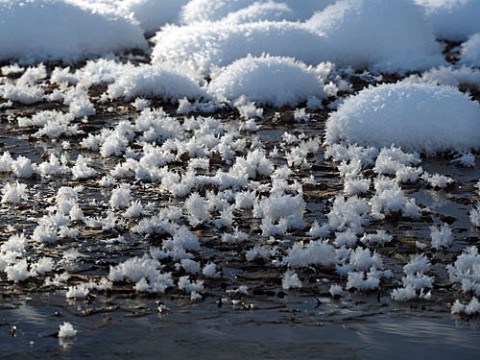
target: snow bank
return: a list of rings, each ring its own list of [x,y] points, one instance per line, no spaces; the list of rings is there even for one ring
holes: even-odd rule
[[[390,1],[376,0],[342,0],[328,7],[322,12],[316,14],[306,22],[307,27],[311,28],[324,37],[322,50],[329,60],[341,65],[352,65],[357,68],[374,66],[377,70],[386,71],[424,69],[444,63],[440,48],[433,35],[430,28],[423,18],[417,7],[409,1],[403,0]]]
[[[466,151],[472,148],[479,149],[480,141],[480,106],[466,95],[453,88],[426,84],[416,84],[398,83],[371,87],[362,91],[357,95],[349,98],[327,119],[326,132],[326,143],[331,144],[340,141],[367,146],[387,147],[393,144],[402,148],[407,151],[424,153],[429,155],[444,151],[454,150],[460,152]]]
[[[212,80],[208,88],[209,92],[217,97],[235,101],[241,97],[245,100],[263,104],[267,103],[277,106],[287,105],[296,106],[300,101],[305,101],[310,97],[316,97],[321,98],[325,97],[323,80],[319,79],[315,69],[309,67],[290,58],[264,56],[257,58],[249,56],[235,62],[218,73]]]
[[[274,2],[270,0],[221,0],[217,1],[205,0],[191,0],[184,8],[182,12],[181,19],[184,24],[189,24],[207,21],[218,21],[223,19],[228,16],[236,16],[235,13],[241,12],[247,8],[258,6],[264,7],[265,5],[270,6],[277,4],[282,4],[287,6],[292,11],[281,14],[288,15],[283,19],[294,20],[303,20],[311,16],[314,12],[322,10],[328,5],[334,3],[336,0],[280,0]],[[271,16],[276,16],[273,12]],[[264,19],[273,20],[273,18]]]
[[[127,19],[113,14],[94,12],[71,3],[59,0],[39,0],[26,2],[12,1],[0,1],[0,56],[0,60],[19,60],[25,63],[56,60],[71,62],[97,55],[133,48],[147,49],[147,44],[140,28]]]
[[[435,34],[438,39],[442,39],[454,41],[463,41],[473,34],[480,31],[480,23],[479,19],[480,11],[480,1],[476,0],[415,0],[415,3],[422,7],[427,19],[431,24]]]

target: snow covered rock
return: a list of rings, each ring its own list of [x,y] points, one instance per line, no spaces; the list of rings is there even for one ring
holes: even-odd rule
[[[408,152],[418,152],[432,155],[440,152],[453,150],[459,152],[464,152],[470,149],[477,149],[480,145],[480,106],[466,95],[453,88],[426,84],[417,84],[397,83],[371,87],[362,91],[358,94],[347,99],[327,120],[326,131],[326,144],[332,144],[339,141],[366,146],[387,147],[393,144]]]

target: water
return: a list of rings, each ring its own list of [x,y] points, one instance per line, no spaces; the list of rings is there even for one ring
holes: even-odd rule
[[[218,358],[241,359],[249,358],[268,359],[415,359],[433,358],[438,359],[459,359],[476,358],[480,353],[480,334],[477,321],[456,323],[448,313],[440,312],[417,313],[404,310],[372,313],[357,317],[353,316],[326,316],[319,310],[281,313],[278,309],[245,311],[220,308],[209,302],[186,308],[172,307],[167,315],[153,311],[141,314],[143,310],[155,305],[155,301],[147,300],[136,304],[139,314],[124,310],[85,316],[73,315],[81,306],[66,307],[54,304],[56,300],[46,295],[20,304],[3,305],[0,311],[0,348],[3,359],[133,359],[144,358],[167,359],[207,359]],[[76,338],[71,341],[61,341],[54,336],[55,325],[69,320],[79,331]]]

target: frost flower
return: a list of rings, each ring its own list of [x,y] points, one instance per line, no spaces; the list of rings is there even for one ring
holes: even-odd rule
[[[453,240],[452,231],[448,224],[444,223],[443,225],[439,226],[431,226],[430,229],[431,233],[430,234],[432,247],[438,250],[442,248],[448,248],[451,244]]]

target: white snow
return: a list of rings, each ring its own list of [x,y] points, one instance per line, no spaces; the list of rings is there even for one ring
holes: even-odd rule
[[[476,0],[414,0],[414,2],[422,7],[427,20],[431,25],[435,34],[438,39],[456,41],[463,41],[471,35],[480,31],[480,24],[478,21],[478,15],[480,12],[480,3]]]
[[[477,246],[466,246],[480,229],[480,183],[473,187],[480,141],[480,49],[479,5],[477,0],[99,0],[0,0],[0,102],[3,150],[0,156],[2,214],[15,222],[2,224],[3,239],[0,245],[0,275],[14,287],[42,285],[61,291],[67,299],[91,300],[101,291],[126,291],[176,297],[197,301],[219,295],[219,304],[231,301],[236,310],[254,308],[247,301],[262,280],[241,273],[254,271],[270,278],[268,286],[286,290],[302,288],[350,300],[337,305],[347,308],[362,291],[378,291],[379,296],[387,294],[395,301],[430,300],[445,305],[444,290],[449,290],[453,314],[472,315],[480,312],[480,259]],[[472,227],[460,233],[457,222],[447,225],[452,205],[463,209],[461,221],[470,220]],[[88,277],[76,276],[90,256],[109,257],[97,263]],[[59,339],[75,336],[76,330],[66,322],[59,332]]]
[[[178,23],[180,15],[183,6],[190,2],[187,0],[125,0],[119,3],[122,11],[133,14],[134,18],[139,21],[140,25],[146,34],[154,32],[167,23]]]
[[[287,256],[283,257],[283,262],[287,264],[291,267],[306,267],[310,265],[316,265],[329,266],[334,264],[335,260],[334,247],[323,241],[319,240],[317,241],[311,241],[307,244],[303,244],[299,242],[295,243],[289,250]]]
[[[480,228],[480,205],[477,201],[477,203],[474,208],[471,209],[469,213],[469,218],[472,225],[477,228]],[[2,201],[3,203],[3,198]]]
[[[156,34],[153,55],[153,63],[171,62],[188,66],[191,72],[198,72],[203,75],[210,74],[214,67],[224,67],[249,55],[256,57],[264,55],[292,57],[309,65],[317,65],[323,61],[330,61],[342,66],[352,66],[356,68],[370,67],[385,71],[421,70],[445,64],[439,45],[416,7],[407,1],[384,2],[377,0],[344,0],[331,5],[305,22],[279,21],[252,22],[239,24],[224,22],[196,22],[192,25],[166,27]]]
[[[341,0],[326,8],[323,12],[319,12],[306,22],[307,27],[314,30],[321,35],[323,45],[322,52],[328,54],[326,59],[341,65],[351,65],[357,68],[370,67],[384,71],[397,71],[417,69],[424,69],[444,63],[439,46],[434,37],[429,26],[424,20],[417,7],[409,1],[401,0],[394,1],[372,0]]]
[[[72,324],[68,322],[65,322],[59,326],[58,337],[61,338],[72,338],[76,337],[77,334],[77,330],[75,330]]]
[[[302,283],[300,279],[299,278],[297,273],[291,270],[287,270],[284,274],[283,278],[282,279],[282,287],[285,291],[286,290],[297,288],[301,288],[302,287]]]
[[[462,254],[456,259],[455,263],[447,266],[450,280],[461,284],[462,291],[466,293],[471,292],[480,297],[480,256],[478,253],[478,247],[472,246],[463,250]]]
[[[143,258],[137,257],[130,258],[124,262],[110,268],[108,279],[113,282],[117,282],[125,280],[135,283],[136,290],[140,292],[163,293],[165,292],[167,288],[173,286],[173,280],[170,272],[164,273],[160,271],[162,267],[158,260],[151,259],[145,255]]]
[[[431,298],[431,294],[430,290],[433,286],[434,281],[434,277],[426,275],[425,272],[429,271],[431,267],[431,263],[425,255],[421,254],[411,255],[410,260],[403,268],[403,272],[407,275],[402,278],[403,287],[395,289],[391,292],[391,297],[396,301],[408,301],[417,298],[429,300]]]
[[[257,20],[302,20],[311,16],[314,12],[323,10],[326,6],[335,2],[335,0],[283,0],[274,2],[270,0],[219,0],[215,1],[205,0],[190,0],[182,10],[181,19],[183,23],[187,24],[210,21],[228,20],[234,18],[250,18],[244,13],[255,15]],[[264,16],[258,17],[259,13]],[[265,9],[272,9],[266,12]]]
[[[479,32],[471,36],[466,42],[462,44],[461,49],[461,53],[460,64],[468,65],[473,66],[480,67],[480,28]],[[479,9],[480,12],[480,6]]]
[[[466,95],[453,88],[426,84],[417,84],[397,83],[376,86],[363,90],[357,95],[349,97],[327,121],[326,136],[326,144],[332,144],[338,141],[366,146],[374,146],[380,148],[394,145],[410,152],[420,152],[429,155],[449,151],[465,152],[471,149],[478,149],[480,142],[480,106]]]
[[[266,54],[273,56],[279,56],[292,57],[309,65],[315,65],[325,60],[322,43],[320,36],[300,23],[286,22],[256,22],[236,25],[221,23],[213,23],[184,26],[167,26],[153,38],[156,44],[153,50],[152,57],[153,64],[157,64],[165,62],[185,65],[193,73],[197,72],[204,75],[209,74],[214,66],[219,67],[227,66],[240,59],[250,55],[256,57]]]
[[[20,183],[18,181],[15,183],[9,183],[5,184],[2,190],[3,195],[1,201],[2,204],[11,204],[15,205],[19,204],[23,201],[25,201],[28,199],[27,186],[26,184]]]
[[[264,56],[256,58],[251,56],[247,57],[236,61],[212,76],[212,80],[208,87],[209,92],[221,100],[225,99],[234,102],[240,99],[257,104],[270,104],[276,106],[288,105],[293,106],[312,97],[325,98],[324,85],[319,73],[312,68],[291,58]]]
[[[480,90],[480,70],[466,66],[455,67],[449,66],[440,66],[442,67],[433,68],[419,75],[415,74],[410,76],[404,80],[405,82],[420,83],[433,83],[439,85],[446,85],[458,88],[462,85],[467,85]],[[460,63],[464,62],[461,57]]]
[[[44,61],[61,60],[67,62],[72,62],[114,51],[120,51],[135,48],[146,49],[147,44],[142,34],[142,30],[128,19],[117,15],[97,12],[92,11],[73,2],[58,0],[39,0],[26,2],[14,1],[0,1],[0,60],[18,60],[24,63],[30,63]]]
[[[434,249],[448,248],[453,241],[452,230],[448,224],[445,223],[440,226],[434,226],[436,225],[430,227],[430,232],[431,244]]]
[[[177,70],[174,70],[172,66],[168,66],[156,65],[157,66],[143,65],[137,66],[125,65],[123,69],[119,73],[114,82],[110,84],[107,90],[107,97],[111,99],[116,99],[122,97],[128,100],[139,96],[146,97],[157,97],[174,101],[185,97],[190,98],[202,98],[208,96],[200,87],[200,86]]]
[[[477,297],[473,297],[468,304],[464,304],[457,299],[452,306],[451,311],[452,314],[459,314],[463,313],[467,315],[478,315],[480,312],[480,303]]]

